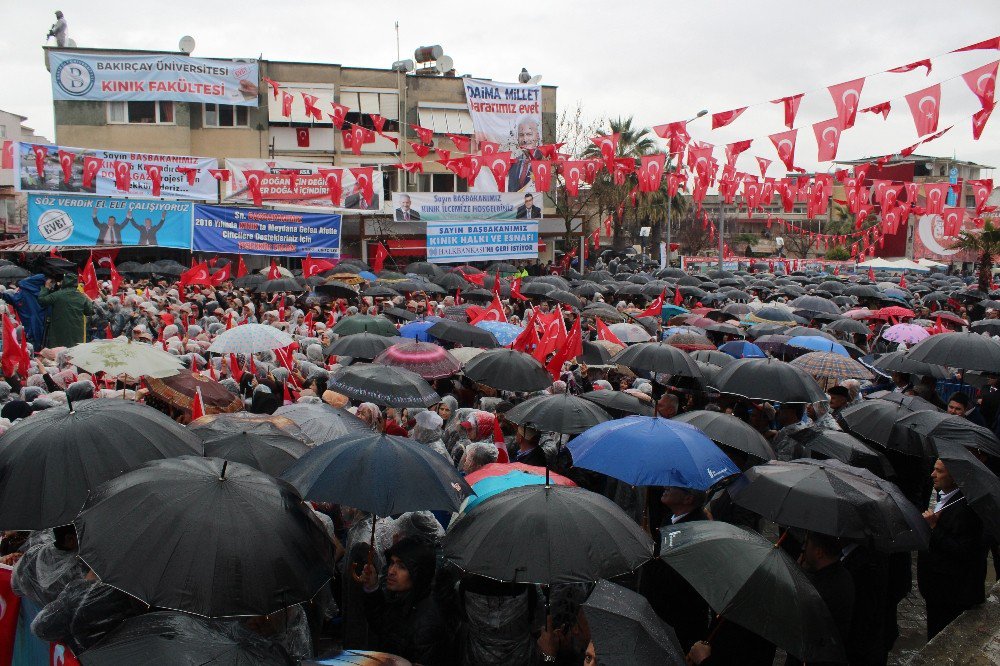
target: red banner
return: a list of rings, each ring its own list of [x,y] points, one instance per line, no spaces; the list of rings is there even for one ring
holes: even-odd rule
[[[13,650],[17,628],[20,599],[11,589],[12,566],[0,565],[0,666],[11,666],[13,657]]]

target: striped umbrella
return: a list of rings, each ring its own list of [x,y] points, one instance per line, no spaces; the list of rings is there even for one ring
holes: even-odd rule
[[[464,477],[476,493],[466,498],[460,511],[461,515],[467,513],[479,504],[490,497],[511,488],[529,485],[543,485],[546,481],[546,469],[542,467],[531,466],[520,463],[491,463]],[[571,486],[577,485],[572,480],[553,472],[549,472],[549,482],[554,485]]]
[[[792,360],[790,364],[799,368],[813,377],[824,390],[836,385],[845,380],[850,379],[869,380],[873,378],[873,374],[861,364],[854,360],[834,352],[811,352]]]
[[[460,362],[441,346],[431,343],[414,341],[390,346],[376,356],[372,363],[401,368],[414,372],[427,380],[442,378],[457,373],[461,368]]]

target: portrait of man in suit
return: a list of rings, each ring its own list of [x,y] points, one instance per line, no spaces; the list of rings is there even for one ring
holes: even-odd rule
[[[131,211],[127,212],[126,217],[119,225],[117,218],[113,215],[108,216],[107,221],[102,223],[98,217],[98,209],[95,205],[92,212],[93,218],[93,222],[98,231],[97,245],[122,245],[122,232],[132,221],[132,215]]]
[[[539,147],[541,140],[541,130],[536,119],[527,116],[520,119],[516,128],[516,132],[518,152],[515,153],[516,161],[512,164],[508,174],[507,190],[511,192],[522,191],[531,184],[531,161],[544,159]]]
[[[526,193],[524,196],[524,203],[515,210],[515,217],[518,219],[537,219],[541,217],[541,212],[540,207],[534,205],[534,198],[532,193]]]
[[[399,206],[395,211],[395,221],[418,221],[421,219],[419,211],[412,210],[411,196],[405,194],[400,195]]]
[[[149,217],[146,217],[142,225],[137,224],[134,219],[130,220],[132,225],[139,231],[139,238],[138,245],[149,246],[153,246],[158,245],[157,233],[165,224],[167,215],[166,211],[162,211],[161,219],[158,223],[154,225]]]

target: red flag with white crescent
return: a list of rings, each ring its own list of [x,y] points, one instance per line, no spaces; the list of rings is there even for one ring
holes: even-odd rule
[[[46,146],[38,145],[32,145],[32,151],[35,158],[36,170],[39,178],[44,180],[45,174],[45,160],[48,153],[48,149]]]
[[[499,152],[491,155],[488,159],[485,164],[492,174],[497,184],[498,192],[505,192],[507,176],[510,168],[510,152]]]
[[[282,100],[281,111],[281,116],[288,118],[291,116],[293,101],[294,103],[294,96],[290,93],[286,91],[281,91]]]
[[[496,154],[499,150],[500,147],[498,143],[484,140],[478,142],[479,151],[482,156],[487,157]]]
[[[840,119],[836,117],[825,121],[812,124],[818,147],[818,161],[833,161],[836,157],[841,133],[843,126]]]
[[[211,176],[220,182],[229,182],[230,176],[230,170],[226,169],[208,169]]]
[[[984,108],[974,114],[972,119],[973,133],[973,139],[978,141],[981,136],[987,122],[995,106],[990,106],[992,107]]]
[[[338,130],[342,129],[348,112],[350,110],[348,106],[331,102],[331,105],[333,109],[333,113],[328,115],[330,118],[332,123]]]
[[[367,206],[371,205],[374,193],[374,186],[373,182],[374,176],[374,167],[355,167],[350,169],[351,173],[355,179],[354,193],[360,193]]]
[[[983,109],[992,108],[995,103],[996,81],[1000,61],[995,61],[972,70],[962,75],[963,79],[979,100]]]
[[[204,416],[205,416],[205,409],[200,387],[195,389],[195,395],[191,405],[191,420],[193,421]]]
[[[551,181],[552,169],[551,162],[544,160],[531,160],[531,171],[533,176],[536,192],[548,192],[551,188]]]
[[[296,137],[297,147],[302,148],[308,148],[310,145],[310,128],[306,127],[298,127],[296,130]]]
[[[666,288],[664,287],[658,297],[652,301],[648,307],[637,315],[639,317],[648,317],[646,316],[659,317],[662,313],[662,308],[664,304],[666,296]]]
[[[748,106],[736,109],[712,114],[712,129],[714,130],[729,125],[745,111]]]
[[[469,151],[471,143],[471,138],[467,136],[452,134],[445,134],[453,143],[458,151],[465,152]]]
[[[418,125],[412,124],[409,126],[416,132],[422,143],[427,144],[431,144],[433,141],[433,136],[434,132],[433,129],[422,127]]]
[[[789,171],[793,170],[794,166],[795,148],[797,129],[792,129],[787,131],[768,135],[775,148],[779,157]]]
[[[319,100],[317,96],[303,92],[301,93],[305,106],[305,111],[306,115],[311,117],[316,121],[322,120],[322,112],[316,105]]]
[[[617,337],[603,321],[599,317],[595,319],[597,333],[596,336],[598,340],[606,341],[623,346],[625,346],[623,342]]]
[[[602,135],[589,139],[593,144],[598,147],[604,160],[611,160],[615,158],[620,137],[620,133],[611,133],[613,134]]]
[[[922,90],[911,93],[905,96],[912,114],[918,137],[922,137],[936,132],[940,110],[941,88],[939,83]]]
[[[76,157],[76,153],[70,152],[59,148],[58,154],[60,165],[62,169],[65,183],[70,183],[72,179],[72,168]]]
[[[162,176],[162,168],[160,165],[146,164],[144,168],[149,178],[151,185],[152,196],[159,197],[161,192]]]
[[[774,100],[770,103],[777,104],[783,104],[784,110],[784,121],[787,128],[792,130],[800,103],[804,93],[785,97]]]
[[[199,169],[195,167],[186,167],[180,166],[176,168],[177,172],[185,175],[186,176],[189,187],[193,187],[195,184],[197,176]]]
[[[249,192],[256,207],[262,205],[262,182],[265,172],[260,170],[248,170],[243,172],[248,192]]]
[[[14,169],[14,142],[11,140],[4,140],[2,143],[2,153],[0,153],[0,169]]]
[[[495,294],[490,306],[483,310],[481,314],[469,323],[473,325],[482,321],[493,321],[509,323],[500,301],[499,295]]]
[[[329,192],[331,200],[331,204],[335,207],[339,207],[342,195],[342,186],[343,170],[338,168],[336,169],[318,169],[319,176],[323,177]]]
[[[93,257],[90,256],[81,273],[81,282],[84,292],[89,298],[94,299],[100,295],[100,290],[95,268],[93,262]]]
[[[837,111],[837,117],[840,121],[840,128],[847,129],[853,127],[859,106],[860,95],[865,82],[865,77],[830,86],[828,88]]]

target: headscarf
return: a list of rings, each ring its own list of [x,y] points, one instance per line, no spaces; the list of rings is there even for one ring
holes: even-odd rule
[[[12,387],[5,381],[0,381],[0,405],[5,404],[11,400]]]
[[[358,406],[356,415],[366,423],[370,428],[375,429],[382,423],[382,413],[379,407],[372,403],[365,402]]]
[[[446,395],[441,398],[441,402],[449,406],[450,407],[451,415],[445,425],[445,427],[452,423],[456,416],[458,411],[458,400],[452,395]]]
[[[38,397],[44,393],[44,389],[34,385],[29,385],[21,388],[20,396],[22,400],[29,403],[34,401]]]

